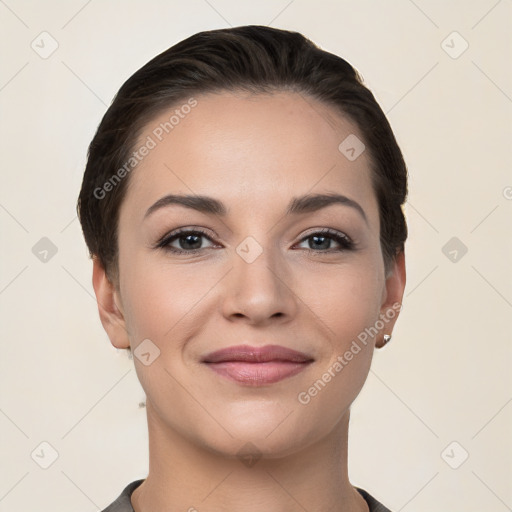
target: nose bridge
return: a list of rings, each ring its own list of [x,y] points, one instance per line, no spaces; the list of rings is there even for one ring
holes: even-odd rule
[[[293,299],[285,270],[286,265],[281,261],[282,257],[279,253],[278,248],[272,244],[271,234],[263,234],[257,235],[261,242],[251,235],[243,239],[235,248],[233,255],[233,264],[227,296],[228,314],[234,314],[241,313],[253,320],[269,318],[277,314],[290,314],[293,308]]]
[[[278,287],[279,268],[283,266],[279,262],[280,257],[275,247],[272,247],[271,239],[271,235],[260,235],[258,240],[250,234],[235,247],[234,270],[237,281],[245,286],[261,285],[264,290]]]

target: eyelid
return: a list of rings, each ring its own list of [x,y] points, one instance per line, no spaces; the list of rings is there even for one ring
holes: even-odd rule
[[[333,228],[313,228],[307,232],[301,239],[301,241],[315,234],[326,234],[330,235],[339,236],[345,239],[350,242],[354,243],[354,240],[348,235],[344,232]]]
[[[165,249],[166,247],[173,238],[178,238],[183,233],[196,233],[208,239],[213,243],[217,243],[212,239],[216,237],[211,235],[210,234],[210,230],[197,226],[192,225],[175,229],[167,232],[157,240],[157,241],[153,246],[154,249],[161,248]],[[192,253],[193,250],[189,251],[183,251]]]

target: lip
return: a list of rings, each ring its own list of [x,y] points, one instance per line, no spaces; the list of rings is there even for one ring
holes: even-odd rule
[[[202,360],[209,368],[227,379],[249,386],[260,386],[277,382],[301,372],[313,362],[314,358],[304,353],[278,345],[268,345],[261,347],[257,347],[246,345],[238,345],[212,352],[206,355]]]

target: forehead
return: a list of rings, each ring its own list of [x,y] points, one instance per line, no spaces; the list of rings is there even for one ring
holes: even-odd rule
[[[377,213],[371,181],[369,156],[365,150],[356,159],[349,159],[343,151],[347,140],[353,145],[362,143],[363,138],[357,126],[333,108],[306,95],[293,92],[280,92],[272,94],[223,93],[196,95],[192,101],[187,98],[180,103],[162,112],[147,124],[141,135],[136,149],[145,145],[150,148],[131,173],[129,187],[121,209],[137,210],[142,215],[151,204],[165,194],[174,193],[211,195],[229,204],[233,202],[248,208],[265,208],[272,205],[288,205],[289,197],[314,192],[339,192],[366,204],[370,215]]]

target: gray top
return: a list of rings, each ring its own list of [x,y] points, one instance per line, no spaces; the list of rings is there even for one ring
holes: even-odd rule
[[[145,480],[143,478],[138,480],[134,481],[127,485],[117,499],[101,512],[134,512],[131,502],[131,495],[136,488]],[[370,512],[392,512],[373,497],[366,491],[357,487],[355,488],[367,502]]]

